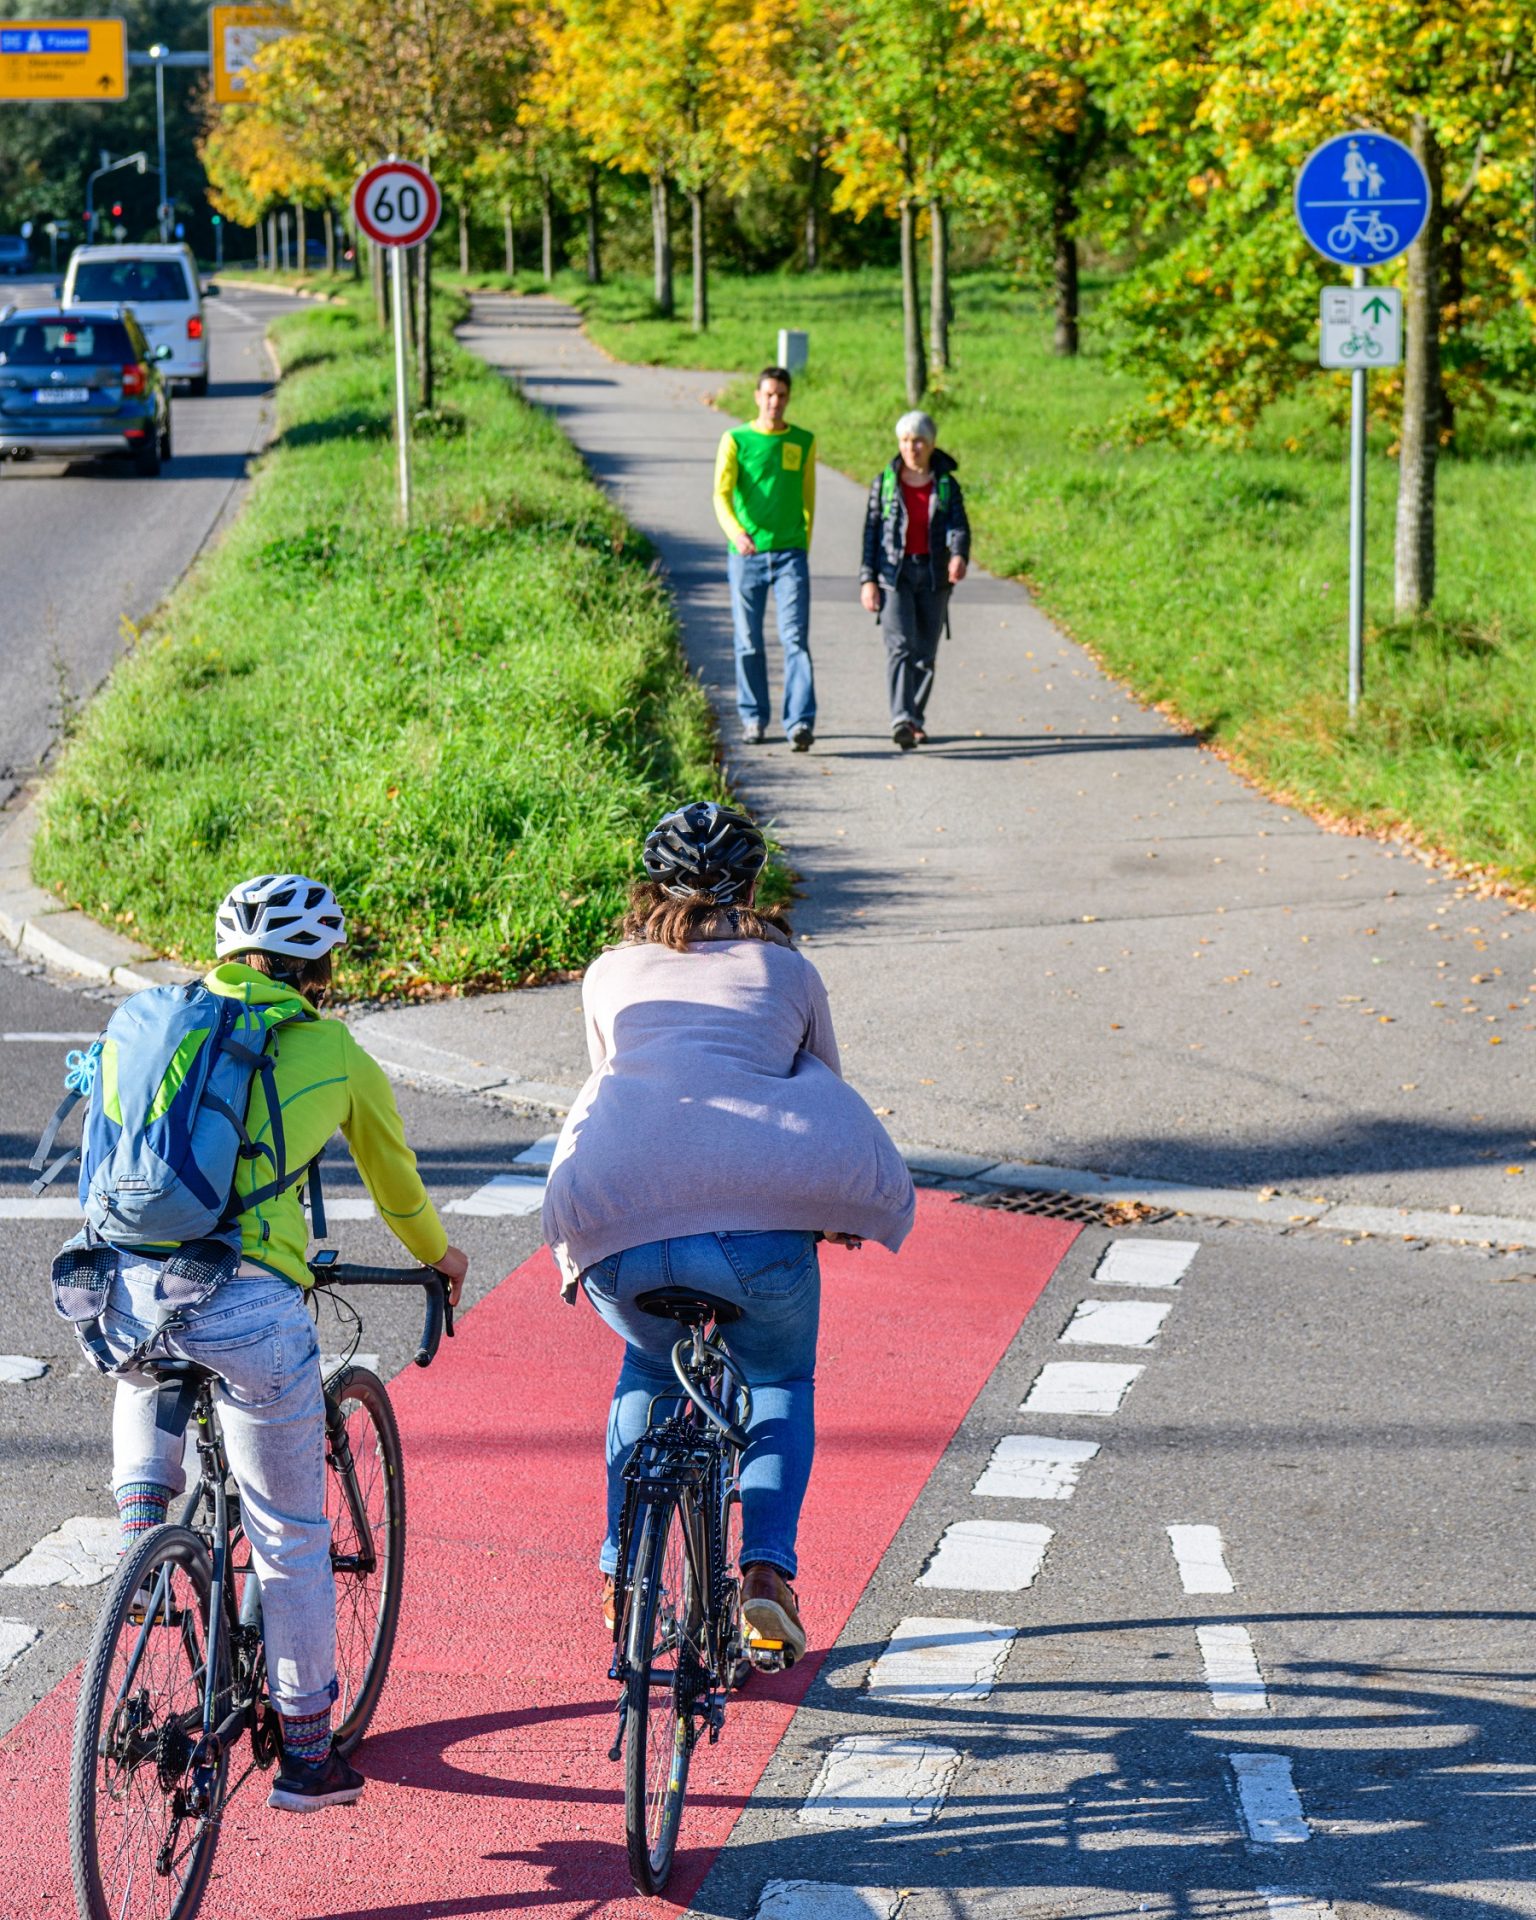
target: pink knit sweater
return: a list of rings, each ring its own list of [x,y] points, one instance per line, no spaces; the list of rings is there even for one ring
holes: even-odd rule
[[[585,1267],[631,1246],[704,1232],[800,1229],[855,1233],[897,1250],[911,1228],[916,1203],[910,1176],[891,1139],[863,1099],[842,1079],[826,991],[816,968],[785,942],[730,938],[698,942],[683,953],[656,943],[628,943],[601,954],[585,975],[583,999],[592,1072],[562,1130],[544,1200],[543,1225],[569,1294]]]

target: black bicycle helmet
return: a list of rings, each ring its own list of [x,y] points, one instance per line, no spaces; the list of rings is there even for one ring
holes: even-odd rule
[[[726,907],[747,894],[766,861],[767,849],[762,833],[748,816],[712,802],[696,802],[670,813],[657,823],[644,843],[643,862],[647,875],[661,884],[668,895],[677,899],[701,894]]]

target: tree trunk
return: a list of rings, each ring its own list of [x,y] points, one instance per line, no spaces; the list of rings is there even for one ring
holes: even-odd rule
[[[418,319],[417,334],[419,403],[423,410],[430,410],[434,404],[434,376],[432,346],[432,294],[430,244],[430,239],[416,248],[418,267]]]
[[[295,203],[296,223],[296,265],[299,272],[307,271],[307,213],[303,203]]]
[[[706,204],[707,188],[702,184],[689,193],[692,218],[692,324],[695,333],[707,331],[709,323],[708,284],[708,256],[706,226]]]
[[[1441,157],[1437,139],[1422,115],[1413,115],[1409,145],[1427,170],[1432,205],[1423,232],[1408,251],[1404,385],[1396,527],[1395,608],[1399,617],[1425,612],[1433,602],[1435,584],[1435,485],[1440,423],[1441,378],[1440,373],[1441,262],[1444,226],[1441,196]]]
[[[546,172],[541,177],[541,262],[542,276],[547,286],[552,282],[554,275],[554,200],[550,178]]]
[[[921,316],[916,234],[917,208],[912,198],[903,198],[900,208],[900,243],[905,381],[908,405],[915,408],[922,400],[926,387],[926,366]]]
[[[949,272],[949,238],[947,212],[941,195],[935,195],[929,204],[930,227],[930,368],[935,375],[945,372],[950,365],[949,342],[949,327],[952,311]]]
[[[1077,213],[1075,194],[1070,186],[1057,182],[1052,205],[1054,324],[1053,352],[1058,356],[1075,357],[1079,351],[1079,312],[1080,304],[1078,247],[1074,229]]]
[[[587,185],[586,239],[587,243],[586,277],[589,285],[602,284],[600,178],[598,166],[593,162],[589,167]]]
[[[325,247],[325,268],[327,275],[335,275],[336,267],[335,225],[332,208],[328,203],[323,210],[323,224]]]
[[[651,178],[652,223],[653,227],[653,302],[658,315],[670,320],[676,311],[673,278],[673,256],[670,211],[670,182],[663,173]]]
[[[517,270],[516,259],[516,239],[512,205],[510,202],[504,204],[503,213],[504,257],[506,275],[510,278],[515,276]]]
[[[388,332],[391,320],[389,283],[386,267],[384,248],[370,240],[368,244],[370,276],[373,288],[376,312],[381,329]]]
[[[276,269],[280,268],[281,260],[278,248],[278,229],[277,214],[269,213],[267,221],[268,231],[268,251],[269,265]]]
[[[266,251],[264,241],[264,224],[258,216],[255,227],[256,255],[256,263],[258,271],[264,270],[267,264]]]
[[[813,144],[809,158],[807,195],[804,226],[805,266],[807,272],[816,272],[819,264],[819,219],[823,163],[821,143],[818,139]]]
[[[458,208],[458,230],[459,270],[462,275],[468,275],[470,271],[470,233],[468,215],[465,206],[461,203]]]

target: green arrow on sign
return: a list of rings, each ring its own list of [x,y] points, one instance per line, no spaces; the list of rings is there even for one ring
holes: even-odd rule
[[[1391,305],[1378,295],[1374,297],[1364,305],[1362,310],[1365,317],[1374,322],[1378,322],[1384,317],[1391,313]]]

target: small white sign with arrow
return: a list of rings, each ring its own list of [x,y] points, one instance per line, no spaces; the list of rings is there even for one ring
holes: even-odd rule
[[[1402,361],[1402,293],[1395,288],[1328,286],[1321,291],[1320,365],[1325,368],[1355,370],[1394,367]]]

